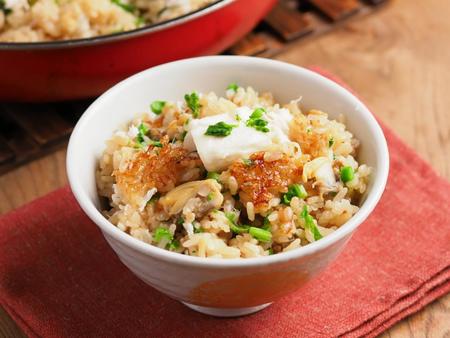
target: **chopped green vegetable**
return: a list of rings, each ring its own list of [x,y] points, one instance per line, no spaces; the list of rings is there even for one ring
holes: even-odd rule
[[[348,166],[345,166],[341,168],[340,173],[340,177],[343,183],[346,183],[354,179],[354,171],[352,167]]]
[[[270,249],[267,251],[269,251],[269,255],[273,255],[274,253],[272,248],[268,248]]]
[[[183,142],[187,134],[187,131],[183,131],[183,133],[181,135],[181,139]]]
[[[162,146],[161,142],[149,139],[148,143],[146,143],[145,137],[149,131],[148,127],[145,124],[141,123],[138,127],[138,133],[136,137],[136,141],[138,145],[138,147],[143,147],[148,144],[152,146],[161,148]]]
[[[121,0],[111,0],[112,3],[118,6],[124,10],[125,11],[130,13],[134,13],[136,11],[136,7],[130,4],[122,2]]]
[[[219,181],[220,174],[216,172],[207,172],[207,174],[206,178],[209,179],[213,179],[217,181]]]
[[[207,201],[211,201],[214,197],[214,195],[211,191],[207,196]]]
[[[303,185],[299,184],[293,184],[288,187],[288,192],[282,195],[282,196],[281,200],[283,204],[289,205],[293,197],[298,197],[302,199],[306,198],[308,196],[306,191]]]
[[[239,234],[248,232],[250,227],[245,225],[239,226],[236,223],[236,216],[234,213],[230,212],[226,213],[225,214],[225,215],[229,221],[230,225],[230,229],[231,229],[233,233]]]
[[[242,160],[245,165],[247,166],[251,166],[253,165],[253,161],[249,159],[244,159]]]
[[[207,131],[206,129],[205,135],[219,137],[225,137],[231,134],[233,128],[237,127],[237,125],[233,125],[225,123],[226,122],[221,121],[213,125],[208,126]]]
[[[160,141],[157,141],[151,140],[150,145],[151,145],[155,147],[159,147],[159,148],[163,147]]]
[[[151,203],[155,203],[160,197],[160,195],[157,191],[157,193],[155,193],[147,203],[147,204]]]
[[[198,118],[200,113],[200,109],[201,107],[199,101],[200,100],[198,94],[195,92],[190,93],[192,94],[185,94],[184,98],[188,107],[192,112],[192,114],[194,118]]]
[[[271,241],[272,237],[272,233],[270,231],[255,227],[250,227],[249,232],[250,235],[256,239],[262,242],[267,242]]]
[[[139,27],[145,24],[145,18],[144,18],[140,16],[138,16],[135,21],[135,25]]]
[[[316,241],[322,238],[323,237],[321,234],[314,221],[314,218],[308,213],[308,209],[306,205],[305,205],[300,215],[300,217],[304,219],[305,223],[305,229],[309,229],[313,236]]]
[[[263,225],[262,229],[266,230],[270,230],[271,226],[271,224],[267,216],[265,218],[264,216]]]
[[[195,227],[194,225],[194,233],[200,233],[204,232],[202,227]]]
[[[172,250],[177,250],[180,246],[180,245],[179,241],[176,240],[172,240],[169,244],[168,242],[167,249]]]
[[[166,239],[172,242],[173,236],[168,229],[161,227],[160,227],[155,230],[154,238],[156,242],[160,242],[162,239]]]
[[[252,113],[250,116],[250,119],[257,119],[262,118],[264,113],[265,113],[265,109],[263,108],[256,108]]]
[[[176,225],[181,225],[179,226],[183,225],[184,221],[185,221],[183,217],[181,215],[176,221]]]
[[[255,129],[262,132],[266,133],[270,131],[268,127],[267,128],[268,122],[262,118],[265,111],[263,108],[256,108],[250,116],[249,120],[247,120],[246,125]]]
[[[158,115],[159,115],[163,112],[162,111],[166,104],[166,103],[167,102],[158,100],[153,102],[152,102],[150,107],[151,107],[152,112]]]
[[[330,149],[333,145],[334,143],[334,139],[335,138],[331,137],[328,142],[328,146]]]
[[[240,226],[233,224],[231,224],[230,227],[233,233],[239,234],[246,233],[249,231],[249,226],[245,225]]]
[[[0,11],[4,11],[2,12],[6,15],[8,15],[12,13],[12,9],[6,7],[6,4],[4,0],[0,0]]]
[[[240,116],[241,115],[235,114],[235,120],[237,121],[241,121],[242,120]]]
[[[235,92],[237,92],[237,91],[239,87],[236,83],[232,83],[228,85],[227,90],[231,90]]]
[[[144,137],[148,132],[149,130],[147,126],[142,123],[138,126],[138,133],[136,137],[137,142],[141,145],[145,142]]]

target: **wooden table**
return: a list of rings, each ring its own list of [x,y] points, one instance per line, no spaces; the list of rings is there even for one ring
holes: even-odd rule
[[[425,158],[442,175],[450,179],[450,23],[450,2],[446,0],[397,0],[377,14],[348,24],[336,31],[318,39],[300,42],[277,57],[277,59],[300,65],[318,65],[338,75],[355,89],[377,115]],[[28,164],[0,177],[0,214],[22,205],[67,183],[65,171],[65,149]],[[405,319],[387,331],[382,337],[450,337],[450,294],[429,305],[419,312]],[[21,332],[5,312],[0,307],[0,337],[24,337]]]

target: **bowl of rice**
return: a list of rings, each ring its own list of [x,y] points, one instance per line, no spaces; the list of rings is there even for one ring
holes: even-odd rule
[[[123,263],[138,277],[156,289],[200,312],[218,316],[238,316],[261,310],[277,299],[302,287],[336,258],[357,228],[371,213],[384,191],[389,167],[388,149],[381,128],[366,107],[353,95],[335,83],[309,70],[277,61],[249,57],[215,56],[177,61],[141,72],[123,81],[98,98],[81,117],[70,139],[67,156],[68,175],[71,188],[81,207],[102,232],[107,241]]]

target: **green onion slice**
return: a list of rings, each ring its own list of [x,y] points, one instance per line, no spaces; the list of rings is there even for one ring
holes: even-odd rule
[[[153,113],[157,114],[155,115],[160,115],[162,113],[164,106],[165,108],[166,102],[164,101],[157,100],[152,102],[150,107]]]
[[[237,91],[239,87],[236,83],[232,83],[228,85],[227,90],[231,90],[235,92],[237,92]]]
[[[345,166],[341,168],[340,173],[340,177],[342,181],[342,182],[346,183],[354,179],[354,171],[352,167],[348,166]]]
[[[225,123],[226,122],[221,121],[213,125],[208,126],[207,131],[206,129],[205,135],[219,137],[225,137],[230,135],[232,131],[233,128],[237,127],[237,125],[233,125]]]
[[[305,223],[305,229],[309,229],[310,231],[313,235],[315,242],[323,237],[319,230],[314,221],[314,219],[308,212],[307,206],[305,205],[300,215],[300,217],[304,219]]]
[[[217,181],[219,181],[220,174],[216,172],[208,172],[206,178],[209,179],[213,179]]]
[[[250,235],[256,239],[262,242],[270,242],[272,238],[272,234],[270,231],[255,227],[250,227],[249,232]]]
[[[156,242],[160,242],[162,239],[166,239],[170,241],[173,239],[173,236],[168,229],[161,227],[160,227],[156,229],[154,234],[154,238]]]
[[[199,101],[200,100],[199,95],[195,92],[190,93],[192,94],[187,94],[184,96],[186,103],[188,107],[192,112],[192,114],[194,118],[198,118],[200,114],[200,109],[201,107]]]

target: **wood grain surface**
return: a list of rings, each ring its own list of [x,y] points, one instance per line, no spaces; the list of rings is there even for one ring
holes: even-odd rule
[[[396,0],[377,14],[348,24],[337,31],[317,39],[299,43],[277,57],[277,59],[300,65],[317,65],[329,70],[339,76],[358,92],[361,97],[377,115],[436,169],[443,176],[450,179],[450,43],[450,2],[446,0]],[[46,157],[31,163],[0,177],[0,213],[4,213],[66,184],[65,163],[65,151],[61,150]],[[382,337],[450,337],[450,294],[429,305],[417,313],[403,320],[380,336]],[[23,337],[23,335],[6,313],[0,309],[0,337]]]

